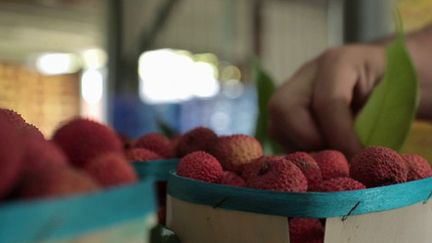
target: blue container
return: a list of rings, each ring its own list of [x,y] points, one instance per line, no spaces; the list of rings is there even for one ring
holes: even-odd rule
[[[138,239],[148,239],[149,230],[154,224],[154,190],[151,182],[144,180],[135,184],[113,188],[88,194],[82,194],[68,197],[4,203],[0,205],[0,242],[4,243],[25,242],[38,242],[57,241],[65,242],[78,240],[82,242],[128,242]]]

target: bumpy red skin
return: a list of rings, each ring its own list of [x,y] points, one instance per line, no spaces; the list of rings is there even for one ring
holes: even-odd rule
[[[64,167],[45,168],[32,171],[35,173],[26,173],[25,176],[20,184],[19,197],[29,199],[53,197],[62,197],[78,193],[91,192],[99,189],[99,186],[95,180],[85,173],[74,168],[63,166]]]
[[[239,173],[242,178],[246,181],[248,181],[250,177],[251,178],[255,177],[259,172],[266,162],[270,160],[285,159],[285,156],[262,156],[254,160],[249,163],[245,164],[241,167],[241,171]]]
[[[324,243],[324,228],[321,223],[318,219],[298,218],[293,218],[289,220],[289,225],[290,243]]]
[[[194,179],[212,183],[218,183],[222,177],[223,171],[222,167],[217,159],[211,155],[205,152],[201,151],[196,151],[198,152],[193,152],[189,154],[182,158],[177,166],[176,170],[178,175]]]
[[[89,161],[102,154],[109,152],[117,152],[122,153],[123,149],[122,144],[117,135],[111,128],[95,121],[81,118],[75,118],[62,126],[55,132],[52,140],[60,147],[69,159],[72,164],[78,167],[82,167]]]
[[[65,166],[69,163],[66,156],[63,152],[55,143],[34,137],[29,137],[24,140],[25,148],[23,160],[25,165],[24,168],[25,171],[31,171],[35,169],[47,167]]]
[[[408,168],[402,157],[392,149],[383,147],[371,147],[363,150],[354,156],[351,162],[351,177],[361,182],[368,188],[406,182],[408,172]]]
[[[261,144],[253,137],[245,135],[237,134],[238,135],[224,136],[220,137],[207,149],[209,153],[216,157],[222,165],[224,169],[235,172],[239,172],[242,170],[242,166],[262,156],[263,156],[263,150]]]
[[[430,164],[426,159],[419,155],[413,154],[403,154],[402,156],[403,158],[407,164],[408,168],[408,172],[407,181],[409,181],[421,179],[425,178],[430,177],[432,176],[432,169]]]
[[[109,187],[133,183],[137,181],[137,176],[132,166],[121,153],[107,153],[101,155],[90,161],[85,165],[84,170],[91,176],[100,184],[105,187]]]
[[[205,151],[208,146],[214,142],[217,138],[217,136],[211,129],[203,127],[198,127],[191,130],[180,136],[176,149],[178,157],[182,157],[189,153],[197,151]]]
[[[290,161],[283,158],[276,158],[268,157],[270,158],[263,157],[257,162],[256,160],[255,162],[257,166],[254,170],[254,173],[251,173],[252,170],[248,172],[243,172],[248,174],[246,180],[247,186],[252,188],[285,192],[303,192],[307,191],[308,184],[306,178],[299,168]]]
[[[367,187],[360,182],[353,179],[349,177],[340,177],[338,178],[334,178],[324,181],[319,185],[316,188],[316,190],[311,190],[311,189],[308,191],[328,192],[347,191],[365,189]]]
[[[154,152],[150,150],[143,148],[131,148],[126,151],[126,157],[129,162],[134,162],[136,161],[143,162],[162,159],[162,156],[161,156]]]
[[[174,158],[175,156],[175,151],[173,146],[170,140],[165,136],[159,133],[150,133],[143,136],[136,140],[133,146],[134,147],[139,148],[137,147],[145,148],[154,152],[158,154],[164,158]]]
[[[348,162],[345,156],[341,152],[334,150],[324,150],[312,154],[312,156],[315,160],[320,168],[323,180],[327,180],[332,178],[343,177],[349,177],[350,170]]]
[[[235,186],[240,187],[246,187],[246,182],[241,177],[234,173],[230,171],[224,171],[220,181],[220,184]]]
[[[31,124],[27,123],[26,122],[20,114],[12,110],[1,108],[0,109],[0,117],[3,117],[6,121],[14,126],[22,136],[26,137],[31,136],[35,136],[40,138],[44,138],[43,134],[42,134],[38,128]]]
[[[23,162],[22,158],[23,154],[23,149],[21,140],[13,124],[9,123],[4,117],[0,117],[0,199],[6,197],[16,184],[18,182],[21,171],[23,167]]]
[[[19,127],[24,126],[25,122],[26,123],[22,116],[18,113],[12,110],[4,108],[0,108],[0,117],[4,118],[6,121],[7,122],[13,125],[18,128]]]
[[[308,187],[314,187],[319,184],[322,180],[322,176],[320,168],[317,163],[312,156],[305,152],[293,152],[295,153],[288,154],[285,158],[289,160],[294,163],[297,167],[299,167],[307,179],[308,181]]]

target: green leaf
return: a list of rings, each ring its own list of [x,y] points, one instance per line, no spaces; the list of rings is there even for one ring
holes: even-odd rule
[[[361,141],[364,146],[370,146],[379,145],[389,147],[397,151],[399,151],[408,135],[415,116],[418,102],[418,83],[415,70],[406,48],[401,23],[397,22],[398,32],[396,39],[387,47],[387,65],[383,80],[377,86],[363,109],[356,119],[355,126],[358,135]]]
[[[279,153],[282,151],[280,147],[273,141],[272,141],[268,135],[268,122],[269,116],[267,106],[269,100],[276,88],[275,83],[271,77],[263,68],[261,64],[257,61],[255,61],[252,68],[253,74],[252,78],[256,86],[258,97],[258,116],[255,131],[255,135],[256,139],[262,143],[264,150],[266,154],[274,154]]]
[[[180,243],[180,241],[176,234],[171,230],[167,228],[162,225],[157,225],[151,230],[150,235],[150,243]]]
[[[166,137],[171,138],[178,134],[176,130],[168,125],[168,124],[159,117],[157,117],[156,120],[157,126],[158,124],[159,129]]]

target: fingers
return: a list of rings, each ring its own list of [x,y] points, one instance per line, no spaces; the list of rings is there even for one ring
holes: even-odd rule
[[[288,151],[317,149],[323,146],[322,138],[317,125],[311,113],[311,99],[313,83],[317,66],[316,63],[312,62],[305,65],[273,95],[269,103],[270,120],[269,123],[269,134],[273,137]]]
[[[317,79],[313,95],[313,108],[317,121],[325,139],[326,144],[330,147],[341,151],[350,156],[356,153],[361,149],[361,145],[355,131],[353,115],[351,109],[351,104],[353,97],[353,92],[357,79],[357,73],[354,66],[339,65],[333,62],[330,66],[328,59],[321,65],[317,75]],[[339,60],[332,60],[337,62]]]

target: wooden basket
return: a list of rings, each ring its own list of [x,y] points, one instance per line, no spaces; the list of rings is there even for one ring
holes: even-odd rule
[[[179,237],[182,243],[215,243],[219,242],[230,243],[256,243],[260,242],[289,243],[288,217],[326,218],[325,243],[382,243],[386,242],[399,243],[432,243],[432,203],[428,201],[432,194],[432,178],[382,187],[354,191],[327,193],[310,192],[306,193],[288,193],[233,187],[207,183],[178,176],[173,172],[169,177],[168,190],[167,224]]]

